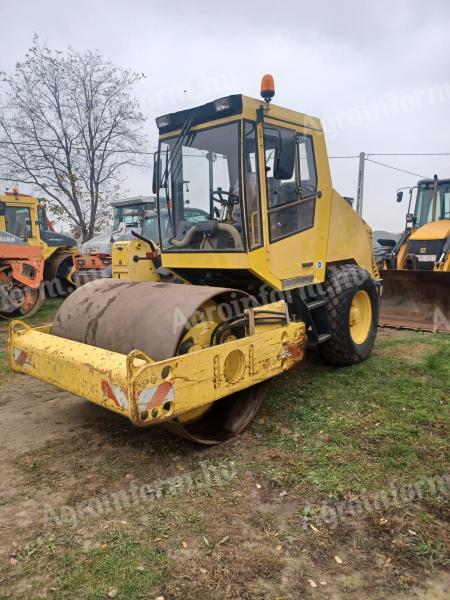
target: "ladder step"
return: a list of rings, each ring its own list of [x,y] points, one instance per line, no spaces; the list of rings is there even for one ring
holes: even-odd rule
[[[320,334],[316,337],[318,337],[318,342],[319,344],[324,342],[330,339],[331,338],[331,334],[327,333],[322,333],[324,334]]]
[[[314,301],[306,303],[307,306],[310,311],[324,306],[327,304],[327,300],[323,299]]]

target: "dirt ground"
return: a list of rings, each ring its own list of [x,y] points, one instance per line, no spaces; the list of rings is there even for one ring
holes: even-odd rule
[[[395,507],[344,520],[335,528],[304,519],[305,506],[347,497],[319,480],[321,454],[311,458],[301,429],[278,421],[274,433],[271,420],[285,392],[271,391],[269,406],[243,434],[222,446],[200,449],[159,430],[139,431],[118,416],[42,382],[15,375],[0,383],[0,525],[0,598],[98,598],[153,599],[228,598],[290,600],[299,598],[342,599],[385,598],[439,600],[450,597],[449,563],[442,545],[448,538],[449,499]],[[206,468],[214,475],[207,485],[186,487],[183,483],[149,502],[139,501],[128,507],[75,519],[68,508],[97,497],[182,475],[204,476]],[[397,361],[406,367],[421,360],[430,349],[428,338],[409,352],[406,345],[388,345],[391,338],[401,339],[404,334],[383,329],[378,337],[381,343],[374,360]],[[323,366],[315,358],[294,375],[298,382],[307,376],[312,387],[319,385]],[[320,430],[314,433],[323,448],[334,433]],[[444,436],[438,415],[432,429],[435,437]],[[338,445],[334,457],[340,469],[345,469]],[[378,449],[365,451],[369,466]],[[355,469],[347,481],[361,477]],[[386,485],[393,474],[385,472]],[[335,475],[327,472],[327,482]]]

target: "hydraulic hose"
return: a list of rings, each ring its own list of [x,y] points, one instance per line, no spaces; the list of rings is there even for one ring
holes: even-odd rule
[[[238,231],[233,225],[225,223],[218,223],[216,228],[220,231],[226,232],[232,237],[235,248],[242,248],[243,246],[241,235]],[[173,238],[171,241],[172,246],[179,248],[183,248],[189,245],[197,231],[196,224],[190,228],[184,237],[180,240]]]

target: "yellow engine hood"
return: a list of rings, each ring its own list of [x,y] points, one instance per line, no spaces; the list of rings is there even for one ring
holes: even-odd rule
[[[411,234],[410,239],[413,240],[438,240],[445,239],[450,236],[450,219],[446,219],[426,224],[416,230]]]

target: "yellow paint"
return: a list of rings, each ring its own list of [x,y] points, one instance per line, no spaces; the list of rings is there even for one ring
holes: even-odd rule
[[[332,184],[323,129],[319,119],[271,104],[267,109],[264,123],[281,126],[312,137],[314,149],[318,181],[318,196],[316,200],[314,227],[270,244],[267,205],[267,194],[264,164],[264,152],[262,124],[257,125],[259,160],[259,173],[264,247],[248,252],[167,252],[162,254],[162,265],[169,269],[243,269],[249,271],[273,289],[284,290],[312,283],[321,283],[325,282],[327,265],[339,262],[352,262],[367,269],[376,278],[379,273],[374,269],[371,244],[371,229],[342,197],[332,188]],[[214,120],[214,126],[242,119],[256,121],[258,108],[263,104],[259,100],[243,97],[243,114]],[[211,121],[191,128],[196,131],[211,127]],[[161,140],[176,135],[177,130],[160,136]],[[245,190],[244,181],[240,189]],[[248,227],[246,218],[243,226]],[[244,200],[243,205],[244,212],[246,204]]]
[[[347,202],[333,189],[332,195],[328,243],[327,252],[327,262],[353,262],[365,268],[372,274],[371,229],[357,214]]]
[[[397,269],[402,270],[406,268],[406,262],[408,251],[408,244],[409,240],[424,241],[448,240],[450,237],[450,219],[445,219],[428,223],[416,229],[413,229],[399,250],[397,257]],[[433,269],[436,272],[450,272],[450,251],[447,254],[441,262],[436,262]],[[436,260],[439,260],[439,255]]]
[[[352,301],[349,320],[350,324],[350,333],[353,340],[356,344],[363,344],[367,339],[371,328],[372,316],[372,307],[369,295],[365,290],[360,290],[355,295]]]
[[[419,228],[414,230],[409,239],[414,240],[442,240],[450,237],[450,220],[446,219],[425,224]]]
[[[11,370],[36,377],[127,417],[138,426],[149,426],[200,408],[228,395],[270,378],[289,369],[303,359],[306,338],[304,323],[291,323],[274,327],[240,339],[157,362],[137,350],[127,356],[48,334],[48,328],[31,328],[22,322],[14,321],[10,326],[9,344],[8,348]],[[149,398],[159,389],[163,391],[157,404],[149,403]],[[280,303],[263,307],[269,310],[279,310]],[[248,309],[256,312],[262,309]]]
[[[150,245],[140,240],[133,240],[122,242],[115,242],[112,247],[112,277],[116,279],[123,279],[133,281],[159,281],[160,278],[152,259],[146,255],[151,252]]]

